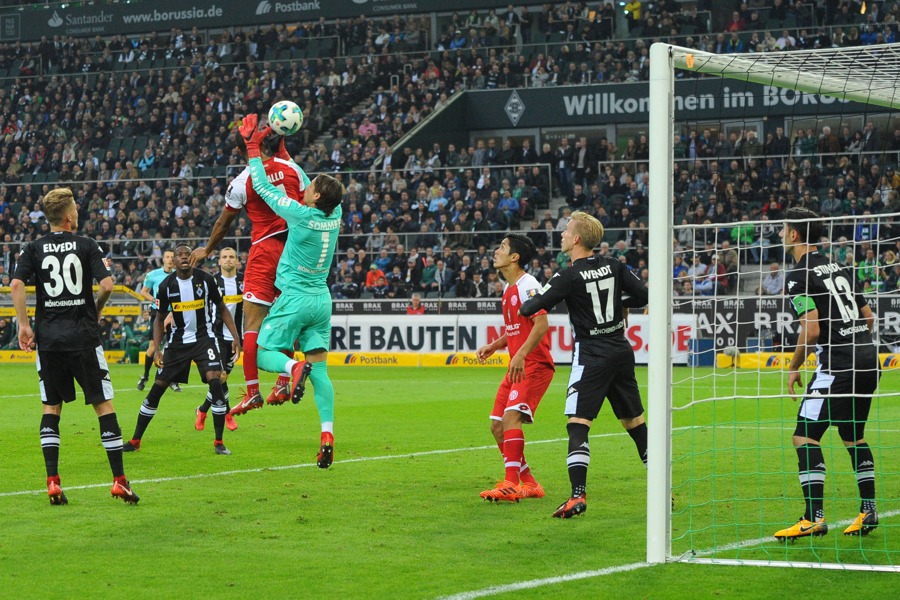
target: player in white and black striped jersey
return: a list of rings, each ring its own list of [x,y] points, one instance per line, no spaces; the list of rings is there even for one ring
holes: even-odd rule
[[[219,269],[219,274],[214,276],[215,281],[227,309],[231,313],[239,333],[241,333],[243,318],[243,276],[238,271],[240,264],[235,248],[227,247],[219,251],[218,263]],[[214,326],[222,354],[223,368],[221,379],[227,407],[230,411],[229,392],[227,378],[233,369],[237,357],[233,352],[231,347],[233,339],[230,331],[226,328],[220,314]],[[195,413],[195,429],[202,431],[205,427],[205,421],[209,410],[212,404],[212,395],[208,393],[206,399],[197,409]],[[226,414],[226,427],[230,430],[236,430],[238,426],[236,421],[232,415]]]
[[[101,437],[114,477],[112,495],[135,505],[139,499],[130,486],[123,469],[121,431],[112,402],[113,390],[101,342],[98,316],[113,290],[113,281],[98,244],[91,239],[77,235],[78,212],[71,190],[59,187],[43,196],[44,210],[51,227],[51,233],[25,246],[19,259],[11,287],[18,323],[20,348],[25,351],[37,350],[37,364],[43,408],[40,430],[41,443],[47,474],[48,495],[51,505],[67,504],[67,499],[61,488],[58,468],[60,441],[59,424],[63,403],[75,400],[75,381],[83,389],[86,404],[92,405],[99,419]],[[31,328],[27,314],[25,284],[32,281],[36,290],[35,328]],[[100,291],[95,305],[92,287],[93,279],[99,283]]]
[[[222,442],[227,408],[220,376],[223,366],[215,325],[217,318],[221,318],[233,337],[232,347],[236,360],[241,350],[238,331],[231,313],[227,309],[212,274],[191,267],[190,259],[192,249],[184,243],[175,248],[175,261],[176,271],[160,284],[157,295],[159,303],[157,318],[153,325],[153,334],[158,348],[162,348],[165,320],[171,312],[172,324],[165,351],[158,351],[155,358],[158,369],[154,384],[141,406],[134,435],[131,440],[123,445],[123,451],[131,452],[139,449],[144,432],[157,411],[160,399],[171,382],[187,383],[192,362],[196,364],[203,381],[208,384],[211,396],[215,431],[214,449],[217,454],[231,454]]]

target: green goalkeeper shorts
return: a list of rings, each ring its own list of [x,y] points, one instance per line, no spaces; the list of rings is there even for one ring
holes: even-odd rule
[[[329,293],[317,295],[296,295],[280,294],[262,323],[257,346],[271,350],[293,350],[297,340],[299,349],[304,352],[319,349],[330,350],[332,300]]]

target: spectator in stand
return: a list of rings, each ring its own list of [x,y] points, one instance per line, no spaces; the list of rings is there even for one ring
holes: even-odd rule
[[[773,262],[770,266],[769,272],[763,280],[761,289],[756,292],[760,295],[762,294],[771,295],[782,295],[784,291],[784,276],[778,264]]]
[[[689,278],[688,268],[683,263],[683,259],[681,254],[675,254],[673,258],[673,280],[677,287],[681,285],[682,281]]]
[[[421,294],[416,292],[411,295],[409,304],[406,309],[406,315],[420,315],[425,314],[426,310],[425,306],[422,302]]]
[[[474,297],[476,292],[475,285],[473,281],[469,278],[469,273],[463,270],[458,273],[459,277],[454,288],[455,296],[461,298],[467,298]]]
[[[365,290],[368,292],[374,292],[374,291],[379,279],[384,279],[385,275],[384,273],[375,262],[370,264],[369,269],[366,275],[365,286]]]

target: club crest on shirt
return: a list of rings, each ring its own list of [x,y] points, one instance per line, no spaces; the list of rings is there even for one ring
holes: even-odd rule
[[[510,301],[513,306],[515,306],[518,302],[518,297],[513,295]]]
[[[198,283],[195,287],[194,291],[195,295],[195,298],[199,298],[203,296],[203,287],[199,284]]]

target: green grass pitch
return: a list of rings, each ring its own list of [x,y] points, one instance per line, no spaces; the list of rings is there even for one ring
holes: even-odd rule
[[[327,472],[315,468],[319,424],[311,394],[299,406],[266,407],[238,418],[239,429],[224,438],[233,456],[213,455],[211,417],[204,433],[193,429],[194,409],[206,394],[196,379],[181,394],[168,391],[138,453],[125,456],[126,471],[142,501],[131,507],[109,497],[111,480],[94,413],[79,400],[65,407],[61,425],[61,478],[71,504],[52,508],[47,501],[38,433],[40,405],[33,365],[3,365],[0,411],[0,597],[244,598],[254,596],[313,598],[438,598],[499,587],[497,597],[574,598],[798,597],[810,593],[868,598],[893,597],[898,574],[676,564],[645,567],[646,477],[630,439],[606,406],[592,429],[587,514],[572,520],[550,519],[551,511],[569,495],[563,405],[568,368],[560,368],[532,426],[526,428],[527,456],[548,497],[495,506],[477,497],[504,474],[500,457],[489,431],[488,416],[502,369],[330,368],[336,391],[336,462]],[[784,377],[722,371],[676,369],[675,405],[686,406],[691,396],[723,398],[675,412],[673,553],[718,558],[900,564],[900,481],[896,467],[900,436],[900,407],[893,396],[878,402],[866,437],[876,449],[880,512],[891,515],[867,539],[846,538],[836,526],[825,538],[784,546],[767,537],[803,512],[790,438],[797,405],[778,396]],[[855,481],[835,431],[823,439],[828,467],[826,515],[831,524],[856,516]],[[117,413],[126,439],[132,433],[142,395],[134,386],[140,374],[138,366],[114,365]],[[900,373],[888,372],[882,380],[881,392],[900,392]],[[546,578],[551,582],[531,588],[520,584]],[[645,392],[647,369],[639,369],[639,380]]]

